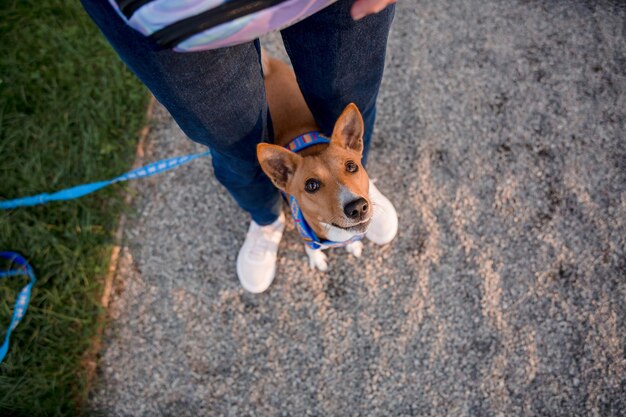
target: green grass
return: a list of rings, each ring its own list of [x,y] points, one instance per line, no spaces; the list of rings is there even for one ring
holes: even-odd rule
[[[0,0],[0,167],[0,198],[6,199],[59,189],[84,182],[108,178],[127,170],[133,160],[138,131],[142,126],[148,95],[137,79],[127,70],[86,15],[77,0]],[[116,186],[79,200],[0,212],[0,250],[13,250],[22,253],[32,264],[38,278],[26,317],[13,333],[9,353],[0,367],[0,416],[79,415],[86,392],[86,380],[81,361],[96,331],[101,284],[106,268],[118,215],[123,208],[123,188]],[[27,278],[13,278],[0,281],[0,334],[2,338],[9,321],[15,296]]]

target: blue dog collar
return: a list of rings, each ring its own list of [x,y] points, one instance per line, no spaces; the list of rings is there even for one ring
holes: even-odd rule
[[[319,132],[310,132],[299,136],[295,138],[284,147],[295,153],[299,152],[308,147],[319,144],[326,144],[330,143],[330,139],[324,136]]]
[[[363,235],[357,235],[347,241],[339,242],[319,239],[313,230],[306,221],[303,215],[296,198],[291,195],[287,196],[286,193],[282,192],[283,197],[289,204],[291,214],[296,228],[308,247],[312,249],[322,249],[345,246],[351,243],[362,239]],[[321,144],[326,144],[330,143],[330,139],[324,136],[319,132],[309,132],[295,138],[284,147],[295,153],[314,145]]]

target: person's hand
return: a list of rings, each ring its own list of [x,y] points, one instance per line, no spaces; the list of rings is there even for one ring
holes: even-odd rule
[[[379,12],[389,5],[396,2],[396,0],[356,0],[351,9],[351,15],[354,20],[359,20],[364,17],[370,14],[378,13]]]

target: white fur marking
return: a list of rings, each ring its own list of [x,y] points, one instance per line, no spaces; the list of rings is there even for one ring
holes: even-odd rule
[[[357,258],[361,257],[363,248],[363,243],[360,241],[356,241],[346,245],[346,250]]]
[[[325,273],[328,269],[327,257],[322,250],[318,249],[310,249],[305,243],[305,251],[309,259],[309,264],[312,269],[317,269]]]
[[[348,231],[349,230],[342,229],[332,225],[322,222],[321,225],[327,232],[326,235],[327,239],[334,242],[344,242],[352,238],[357,235],[357,233]]]

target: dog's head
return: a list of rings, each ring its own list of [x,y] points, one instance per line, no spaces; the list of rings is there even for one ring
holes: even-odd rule
[[[259,144],[257,148],[257,156],[263,170],[278,188],[286,193],[295,197],[305,218],[318,237],[334,241],[345,241],[357,234],[364,233],[369,226],[372,215],[372,206],[369,196],[369,178],[361,163],[363,148],[363,120],[356,105],[351,104],[346,107],[334,126],[330,144],[320,152],[305,156],[294,153],[280,146],[269,144]]]

